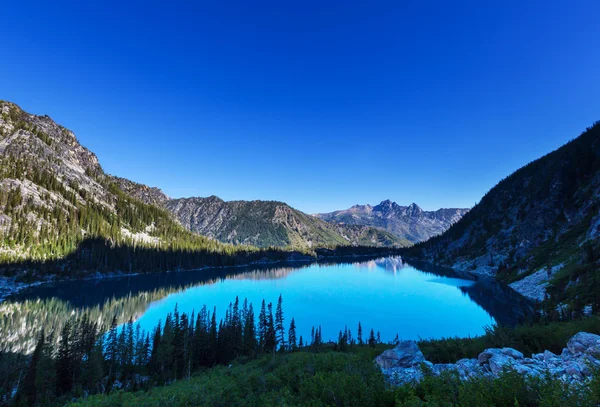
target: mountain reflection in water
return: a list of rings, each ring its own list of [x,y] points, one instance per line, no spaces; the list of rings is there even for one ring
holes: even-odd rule
[[[355,332],[357,319],[362,323],[364,332],[371,328],[382,331],[382,339],[391,340],[396,326],[401,328],[400,337],[465,335],[483,333],[483,326],[494,322],[506,325],[514,325],[531,317],[532,307],[529,302],[509,288],[491,280],[425,264],[407,264],[398,256],[361,261],[312,264],[285,264],[150,274],[50,284],[32,287],[0,303],[0,350],[30,353],[42,327],[48,333],[58,333],[68,318],[86,313],[101,326],[107,326],[115,314],[119,323],[124,323],[130,319],[139,320],[143,329],[149,330],[177,304],[182,312],[197,310],[204,304],[221,310],[237,296],[248,299],[258,308],[261,297],[272,303],[282,291],[287,324],[293,316],[305,338],[311,326],[322,324],[327,339],[334,339],[345,323]],[[421,321],[430,317],[432,321]]]

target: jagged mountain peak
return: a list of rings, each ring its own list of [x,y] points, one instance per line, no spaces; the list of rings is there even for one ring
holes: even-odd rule
[[[216,196],[205,198],[181,198],[165,202],[165,207],[174,214],[183,225],[194,232],[211,237],[224,242],[239,244],[250,244],[262,247],[275,246],[312,247],[353,244],[382,246],[386,245],[407,246],[410,242],[398,238],[384,231],[369,227],[333,225],[295,209],[283,202],[258,200],[248,201],[237,200],[233,201],[224,201]]]
[[[414,202],[408,206],[401,206],[387,198],[375,206],[365,205],[355,205],[349,209],[315,215],[326,221],[333,223],[364,225],[381,228],[399,237],[415,242],[423,241],[443,232],[462,217],[469,210],[460,208],[434,211],[425,211]]]

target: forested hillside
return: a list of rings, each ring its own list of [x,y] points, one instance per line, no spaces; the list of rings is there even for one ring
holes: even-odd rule
[[[315,254],[307,249],[348,245],[383,246],[402,245],[402,241],[387,233],[369,228],[337,228],[287,207],[294,215],[288,222],[297,222],[298,217],[307,223],[297,225],[295,234],[288,233],[277,219],[260,217],[263,212],[245,219],[237,213],[231,214],[240,234],[260,234],[260,239],[234,239],[230,241],[244,245],[225,244],[216,240],[224,235],[205,237],[187,230],[162,206],[171,200],[159,190],[106,174],[93,153],[80,145],[74,134],[48,117],[28,114],[11,102],[0,101],[0,269],[2,274],[10,276],[23,270],[35,270],[35,274],[70,276],[89,272],[122,271],[128,272],[183,269],[240,264],[261,260],[287,260]],[[301,254],[268,246],[277,246],[303,250]],[[261,244],[261,250],[247,243]],[[271,209],[276,212],[282,209],[278,206]]]
[[[72,132],[57,124],[48,117],[31,115],[9,102],[0,102],[0,262],[3,274],[11,275],[21,268],[35,265],[38,273],[57,273],[64,275],[90,270],[146,271],[233,264],[264,258],[286,258],[287,254],[274,251],[260,252],[251,247],[239,248],[191,233],[178,224],[165,209],[141,201],[123,192],[110,176],[105,174],[95,155],[80,145]]]
[[[547,298],[550,304],[569,303],[572,312],[581,313],[586,306],[592,306],[595,312],[600,309],[600,189],[600,121],[576,138],[555,151],[525,166],[503,180],[488,192],[475,207],[445,233],[409,250],[408,255],[422,258],[458,269],[493,275],[534,298],[541,299]]]

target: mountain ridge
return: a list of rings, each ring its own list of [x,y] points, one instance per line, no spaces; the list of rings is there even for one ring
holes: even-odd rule
[[[441,234],[468,212],[468,209],[460,208],[442,208],[435,211],[425,211],[414,202],[407,206],[402,206],[390,200],[386,199],[376,205],[367,204],[363,205],[357,204],[348,209],[313,215],[330,223],[371,226],[385,230],[400,238],[404,238],[414,243],[426,240],[436,235]]]
[[[262,249],[246,245],[238,247],[188,231],[162,204],[171,198],[158,189],[105,173],[96,155],[81,145],[73,132],[55,122],[47,115],[36,115],[28,113],[12,102],[0,101],[0,271],[5,275],[13,275],[23,269],[35,267],[34,273],[58,273],[64,276],[93,271],[116,271],[123,272],[146,271],[246,264],[263,259],[279,261],[299,254],[292,251],[275,248]],[[318,245],[333,247],[365,244],[382,246],[399,240],[385,235],[380,241],[375,238],[352,241],[342,238],[339,232],[327,231],[327,235],[317,241]],[[307,251],[317,246],[304,245],[296,248],[314,257],[316,253]]]
[[[218,196],[170,198],[158,188],[144,185],[122,178],[113,177],[120,187],[131,195],[145,202],[160,205],[174,215],[175,219],[187,229],[195,233],[227,243],[265,247],[314,248],[323,246],[328,247],[338,245],[355,245],[405,247],[412,245],[410,241],[396,236],[384,230],[366,225],[343,225],[326,222],[294,208],[284,202],[275,200],[234,200],[226,201]]]
[[[527,164],[499,182],[459,221],[442,234],[407,250],[405,254],[460,270],[493,276],[532,298],[547,303],[549,314],[566,305],[570,312],[580,315],[587,306],[600,310],[600,158],[600,122],[596,122],[577,137],[555,150]]]

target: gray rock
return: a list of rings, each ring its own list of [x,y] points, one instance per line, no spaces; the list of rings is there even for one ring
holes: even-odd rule
[[[572,354],[577,354],[586,352],[587,350],[600,344],[600,336],[594,334],[583,332],[579,332],[568,341],[567,346],[569,350]]]
[[[512,348],[504,347],[506,348],[502,348],[502,353],[514,359],[523,359],[524,355],[520,352]]]
[[[559,360],[558,359],[558,356],[553,353],[547,350],[545,350],[543,354],[542,360],[546,362]]]
[[[600,358],[600,345],[595,345],[590,347],[589,347],[586,352],[589,355],[597,359]]]
[[[494,375],[498,375],[504,371],[510,368],[515,366],[514,359],[506,355],[501,352],[497,352],[492,355],[488,362],[490,369]]]
[[[380,367],[385,369],[402,367],[403,368],[417,366],[426,360],[418,347],[415,341],[406,340],[404,341],[400,341],[393,349],[387,350],[377,357],[375,361]]]
[[[542,353],[535,354],[530,358],[525,358],[520,351],[510,348],[490,348],[479,354],[477,359],[462,359],[453,364],[434,364],[425,360],[417,345],[414,341],[403,341],[393,349],[386,351],[375,359],[390,383],[396,385],[420,381],[426,373],[438,376],[446,372],[455,372],[461,380],[468,380],[475,377],[485,377],[496,378],[508,369],[525,376],[542,376],[547,374],[560,379],[566,383],[580,383],[589,380],[592,376],[594,369],[600,367],[600,361],[593,356],[598,354],[600,336],[581,332],[571,338],[568,343],[568,348],[563,349],[562,354],[558,356],[547,350]]]

